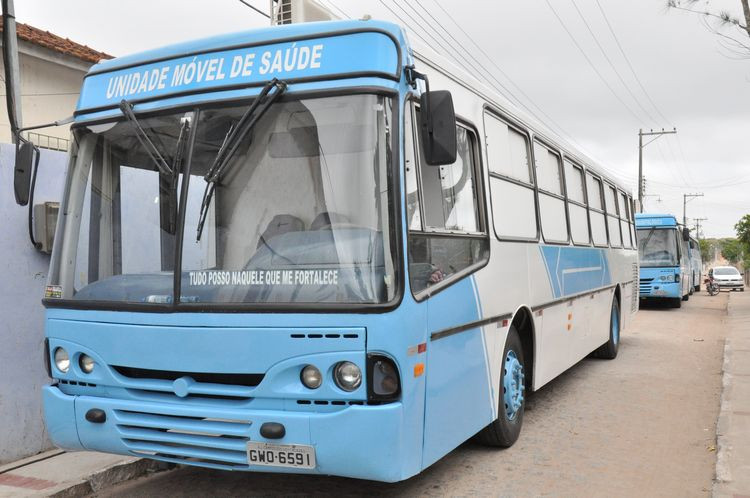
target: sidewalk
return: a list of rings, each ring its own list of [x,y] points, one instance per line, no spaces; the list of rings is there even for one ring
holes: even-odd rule
[[[64,452],[60,450],[52,450],[32,457],[0,466],[0,498],[13,497],[77,497],[86,496],[123,481],[137,477],[151,471],[157,471],[161,466],[158,462],[131,457],[91,452]]]
[[[716,469],[716,478],[713,489],[713,495],[717,497],[727,497],[750,496],[750,292],[746,291],[742,293],[736,292],[731,293],[726,324],[728,333],[725,345],[723,373],[723,389],[720,412],[717,425],[718,451]]]

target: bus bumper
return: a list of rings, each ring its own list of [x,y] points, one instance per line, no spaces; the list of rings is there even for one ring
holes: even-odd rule
[[[682,290],[680,282],[671,282],[667,283],[661,282],[645,285],[641,282],[640,295],[641,298],[682,298]]]
[[[393,482],[405,479],[419,471],[421,449],[407,447],[404,443],[412,438],[404,436],[403,406],[400,402],[376,406],[354,405],[330,413],[236,409],[176,403],[132,401],[100,397],[67,395],[53,385],[43,387],[45,418],[50,437],[55,444],[65,449],[97,451],[150,458],[158,460],[227,470],[319,474]],[[248,465],[247,441],[287,444],[314,446],[317,466],[313,469],[301,469]],[[284,425],[286,433],[281,439],[266,439],[259,434],[263,422],[276,422]],[[88,421],[85,414],[93,409],[103,410],[107,419],[99,424]]]

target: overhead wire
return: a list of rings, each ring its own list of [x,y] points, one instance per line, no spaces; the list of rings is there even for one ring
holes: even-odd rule
[[[605,86],[611,93],[634,118],[638,122],[642,124],[642,120],[624,100],[620,96],[612,87],[604,77],[574,36],[561,17],[552,5],[550,0],[545,0],[548,6],[573,43],[582,55],[589,65]]]
[[[547,119],[542,119],[538,114],[514,95],[512,91],[502,84],[494,74],[488,69],[449,31],[419,0],[415,0],[417,4],[431,19],[434,23],[431,23],[421,15],[419,17],[429,25],[435,24],[441,28],[456,45],[462,49],[466,55],[475,61],[483,71],[499,84],[504,90],[512,95],[513,99],[517,102],[541,123],[547,122],[551,129],[557,134],[574,144],[587,155],[593,158],[593,155],[588,152],[566,131],[534,102],[532,98],[503,71],[486,52],[461,25],[457,23],[454,17],[449,14],[437,0],[432,0],[435,4],[479,51],[492,66],[535,108]],[[632,179],[615,170],[608,168],[599,160],[597,160],[601,168],[613,176],[617,177],[622,181],[633,183]],[[440,35],[442,39],[450,45],[450,42]],[[498,91],[497,86],[491,85]]]
[[[648,110],[642,105],[640,100],[634,93],[624,79],[612,61],[585,17],[575,1],[576,0],[571,0],[571,2],[590,35],[601,53],[622,85],[636,104],[653,123],[658,123],[658,120],[654,118]]]

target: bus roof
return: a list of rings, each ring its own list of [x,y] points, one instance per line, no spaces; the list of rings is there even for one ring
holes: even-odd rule
[[[379,78],[399,82],[402,68],[407,62],[406,40],[400,27],[392,23],[380,21],[326,21],[276,26],[222,35],[186,42],[102,62],[92,67],[85,77],[75,115],[78,121],[117,115],[122,99],[134,104],[159,102],[159,107],[186,105],[202,100],[210,100],[205,94],[223,94],[221,98],[236,98],[257,93],[258,89],[275,77],[290,84],[364,77]],[[238,90],[244,93],[230,95]]]
[[[666,227],[677,227],[678,224],[675,216],[670,214],[663,214],[637,213],[635,216],[636,228],[660,226]]]

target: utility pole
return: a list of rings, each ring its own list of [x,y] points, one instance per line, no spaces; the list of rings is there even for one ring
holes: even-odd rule
[[[688,197],[691,200],[698,197],[702,197],[705,195],[702,193],[695,193],[693,194],[683,194],[683,225],[687,227],[686,214],[686,205],[688,201]]]
[[[639,155],[638,178],[638,190],[639,212],[643,212],[643,197],[644,193],[643,180],[643,148],[659,138],[663,135],[670,134],[676,134],[677,132],[676,127],[672,130],[666,130],[657,131],[651,130],[645,133],[643,129],[639,129]],[[653,138],[644,144],[643,139],[644,136],[655,136]]]
[[[13,143],[17,143],[17,132],[22,127],[20,75],[18,54],[14,4],[13,0],[1,0],[2,10],[3,28],[2,45],[3,59],[5,71],[5,84],[7,108],[12,139]]]
[[[709,219],[707,218],[696,218],[694,219],[696,226],[696,239],[700,240],[700,225],[702,221],[705,221]]]

